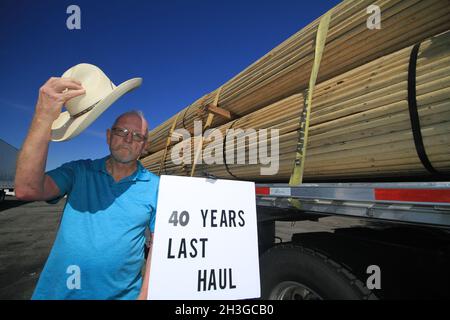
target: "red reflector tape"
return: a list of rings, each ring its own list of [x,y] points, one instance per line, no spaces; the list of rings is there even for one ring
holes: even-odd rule
[[[375,200],[407,201],[414,202],[429,202],[446,203],[450,203],[450,189],[375,189]]]
[[[269,195],[270,193],[270,188],[268,187],[256,187],[256,195]]]

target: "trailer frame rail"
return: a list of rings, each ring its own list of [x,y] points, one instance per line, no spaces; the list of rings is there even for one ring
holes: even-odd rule
[[[290,186],[286,184],[256,184],[256,201],[258,206],[272,207],[288,209],[295,209],[291,203],[290,199],[297,199],[301,202],[298,210],[302,212],[331,215],[340,215],[379,220],[439,227],[450,228],[450,182],[407,182],[403,183],[307,183],[296,186]]]

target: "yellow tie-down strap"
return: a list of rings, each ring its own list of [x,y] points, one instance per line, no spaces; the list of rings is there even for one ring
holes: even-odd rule
[[[203,128],[202,135],[199,137],[194,137],[194,141],[195,143],[195,139],[199,139],[197,147],[196,152],[195,154],[190,176],[192,177],[194,176],[197,162],[202,152],[203,144],[203,134],[211,125],[214,117],[214,113],[209,113],[205,124]],[[217,107],[219,99],[223,86],[221,86],[218,90],[215,97],[213,104],[213,105]]]
[[[317,30],[315,52],[313,65],[308,88],[307,91],[307,97],[304,107],[306,112],[304,116],[305,118],[303,130],[303,142],[301,149],[297,149],[293,170],[290,178],[289,185],[294,186],[301,184],[303,180],[303,176],[306,154],[306,148],[308,140],[308,136],[310,116],[313,95],[321,60],[325,45],[331,17],[331,9],[321,19]],[[297,199],[290,198],[289,201],[294,207],[299,208],[300,204],[299,200]],[[302,130],[301,126],[299,130]]]

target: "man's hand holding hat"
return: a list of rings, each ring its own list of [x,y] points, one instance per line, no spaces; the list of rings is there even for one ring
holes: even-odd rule
[[[80,82],[74,79],[51,77],[40,89],[38,99],[36,106],[35,117],[39,120],[51,123],[58,118],[62,110],[63,105],[69,100],[75,97],[85,94],[85,90],[82,86]]]

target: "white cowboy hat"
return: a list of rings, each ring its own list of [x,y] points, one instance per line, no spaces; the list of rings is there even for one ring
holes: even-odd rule
[[[67,101],[65,106],[67,111],[61,113],[59,117],[52,123],[52,141],[64,141],[72,138],[78,135],[102,114],[111,105],[124,94],[140,86],[142,82],[142,78],[134,78],[124,82],[116,87],[109,78],[105,75],[101,69],[96,66],[89,64],[83,63],[75,66],[66,71],[62,76],[64,78],[71,78],[80,81],[85,90],[85,94],[71,99]]]

